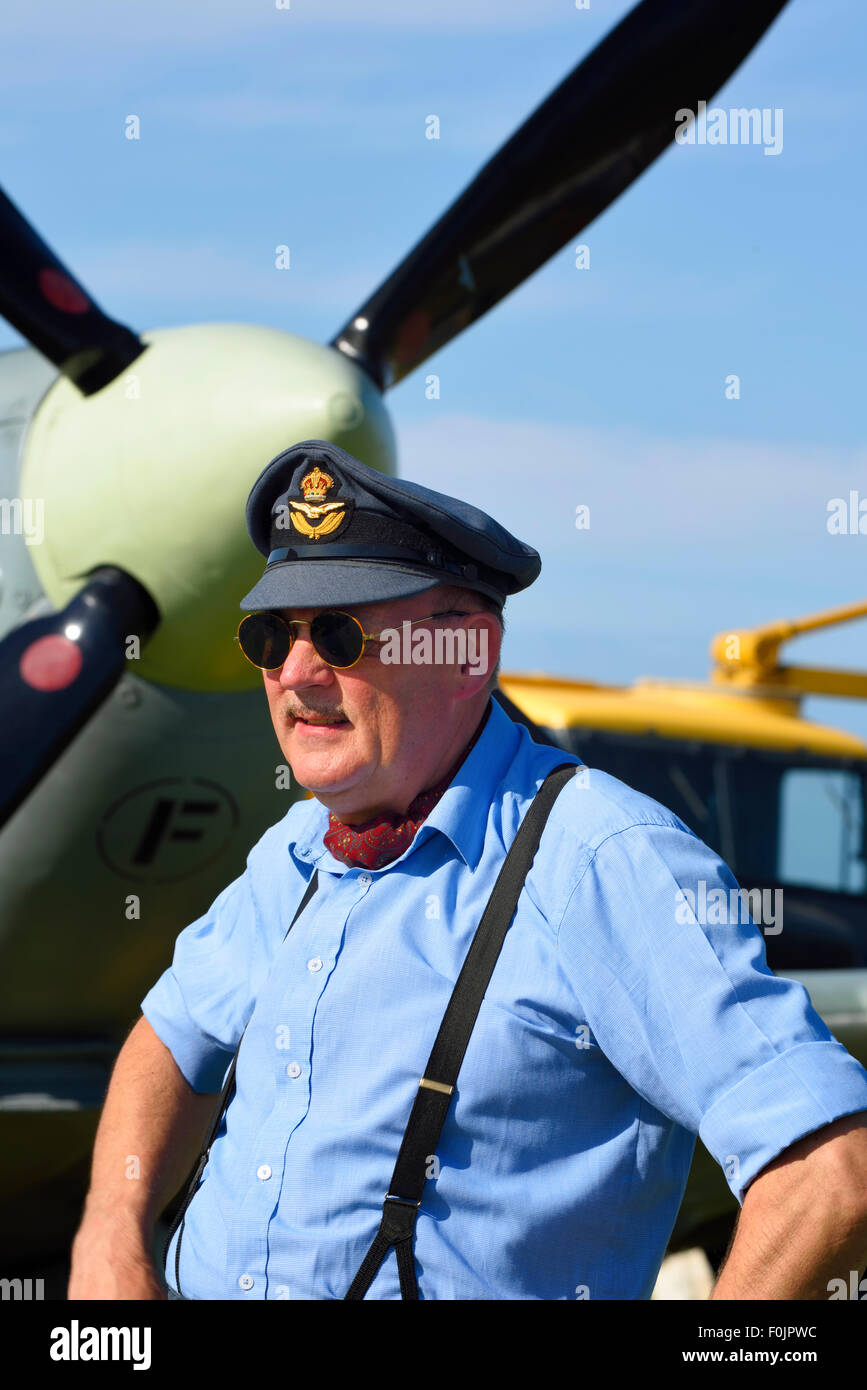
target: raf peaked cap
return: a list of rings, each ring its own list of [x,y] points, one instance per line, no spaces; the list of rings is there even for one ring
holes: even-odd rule
[[[458,585],[484,593],[502,605],[507,596],[530,586],[541,570],[540,556],[532,547],[519,541],[486,513],[466,503],[414,483],[383,475],[327,441],[309,440],[286,449],[266,466],[249,494],[245,516],[250,537],[267,562],[263,576],[239,605],[245,611],[291,607],[349,606],[409,597],[438,585]]]

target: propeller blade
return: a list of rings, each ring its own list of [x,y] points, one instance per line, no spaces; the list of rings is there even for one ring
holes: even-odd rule
[[[572,72],[497,153],[418,244],[330,342],[358,362],[383,390],[393,385],[505,297],[604,210],[652,163],[674,137],[677,112],[711,98],[752,49],[788,0],[642,0]]]
[[[92,573],[87,584],[61,612],[38,618],[13,630],[0,644],[0,762],[5,770],[0,798],[0,825],[4,824],[114,687],[126,667],[126,637],[137,633],[143,644],[159,623],[159,612],[148,594],[135,578],[114,567],[105,566]]]
[[[0,312],[35,348],[58,367],[86,395],[92,394],[120,374],[146,347],[130,329],[106,316],[75,280],[4,193],[0,189]]]

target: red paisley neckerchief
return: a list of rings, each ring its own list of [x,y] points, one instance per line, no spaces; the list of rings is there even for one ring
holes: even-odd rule
[[[410,804],[405,815],[386,811],[368,821],[355,825],[342,824],[333,814],[329,814],[329,827],[324,836],[324,844],[333,857],[345,863],[375,870],[399,857],[412,841],[418,829],[447,789],[487,723],[487,712],[470,741],[446,776],[434,786],[421,792]]]

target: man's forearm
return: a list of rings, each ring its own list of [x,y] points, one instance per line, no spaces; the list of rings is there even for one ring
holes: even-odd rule
[[[215,1095],[195,1093],[186,1081],[170,1053],[143,1017],[134,1027],[119,1054],[112,1076],[95,1141],[90,1184],[81,1223],[73,1244],[69,1299],[160,1298],[161,1294],[150,1257],[156,1220],[192,1168],[216,1104]]]
[[[747,1190],[730,1252],[710,1297],[715,1300],[752,1299],[828,1299],[830,1280],[842,1278],[848,1287],[852,1270],[860,1274],[867,1265],[867,1113],[857,1112],[820,1129],[788,1149],[761,1173]]]
[[[185,1080],[171,1054],[143,1017],[133,1028],[116,1060],[95,1141],[86,1212],[102,1207],[140,1224],[143,1233],[150,1234],[162,1210],[178,1189],[191,1168],[216,1105],[216,1096],[196,1093]]]
[[[739,1220],[734,1242],[711,1296],[712,1300],[789,1299],[823,1300],[829,1298],[832,1279],[842,1278],[849,1287],[851,1271],[856,1271],[859,1277],[867,1265],[867,1229],[862,1225],[853,1229],[841,1224],[839,1211],[821,1209],[802,1212],[802,1219],[782,1227],[774,1223],[764,1226]]]

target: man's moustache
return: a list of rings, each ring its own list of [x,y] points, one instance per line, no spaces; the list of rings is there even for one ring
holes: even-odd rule
[[[340,709],[326,709],[318,710],[314,708],[296,710],[289,706],[286,712],[289,717],[304,721],[317,718],[322,719],[347,720],[347,715]]]

